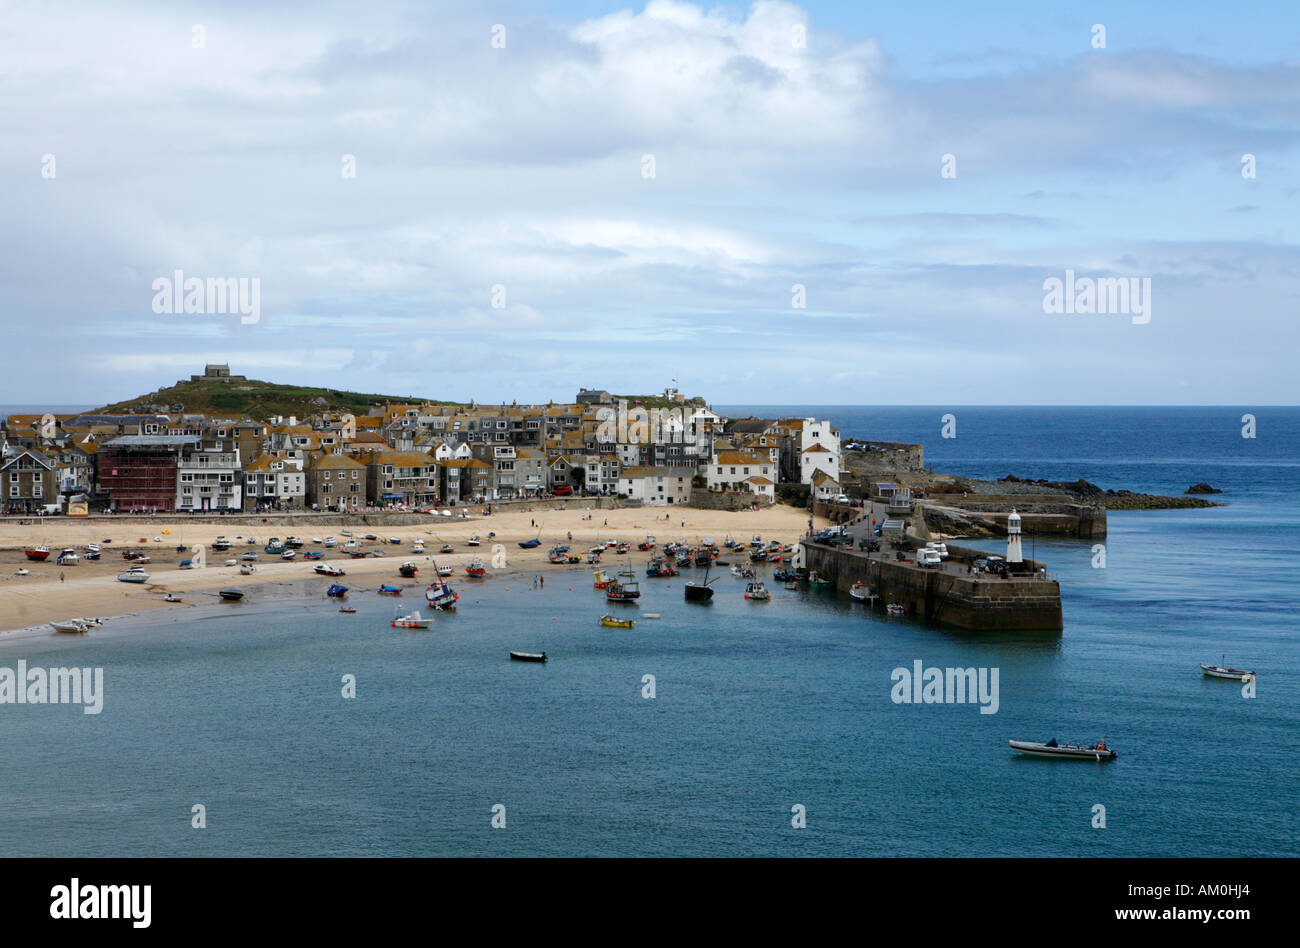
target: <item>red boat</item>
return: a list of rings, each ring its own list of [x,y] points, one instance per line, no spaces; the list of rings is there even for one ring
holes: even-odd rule
[[[624,583],[612,582],[606,588],[606,596],[609,601],[633,601],[641,596],[637,582],[628,582]]]
[[[28,560],[41,562],[47,560],[50,553],[49,549],[44,546],[38,546],[36,547],[24,550],[25,555]]]
[[[466,567],[466,573],[473,577],[482,577],[486,575],[486,570],[482,563],[476,560]]]

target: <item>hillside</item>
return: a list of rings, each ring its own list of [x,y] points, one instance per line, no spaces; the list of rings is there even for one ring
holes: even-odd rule
[[[152,411],[174,412],[181,405],[184,412],[223,416],[245,416],[260,420],[275,415],[304,417],[319,411],[344,411],[359,415],[367,414],[373,406],[385,403],[434,401],[413,395],[389,395],[353,392],[335,389],[277,384],[253,379],[224,381],[213,379],[185,381],[149,394],[103,407],[98,412],[107,414]]]

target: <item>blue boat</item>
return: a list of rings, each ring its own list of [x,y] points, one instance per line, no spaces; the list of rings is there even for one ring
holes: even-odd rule
[[[332,584],[327,591],[327,596],[334,597],[344,597],[348,591],[348,587],[338,584]]]
[[[304,554],[304,558],[308,560],[319,560],[323,558],[324,554],[322,551],[312,551]]]
[[[540,538],[534,538],[529,540],[517,543],[519,547],[525,549],[531,549],[540,546]]]
[[[400,587],[392,585],[384,584],[379,587],[378,592],[379,594],[396,595],[400,595],[402,591]]]

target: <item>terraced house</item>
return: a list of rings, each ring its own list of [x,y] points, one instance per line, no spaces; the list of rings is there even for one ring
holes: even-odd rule
[[[60,497],[58,490],[58,468],[54,461],[33,449],[19,448],[4,455],[0,460],[0,484],[3,488],[3,498],[0,502],[0,508],[9,513],[23,513],[52,512],[57,509]]]
[[[296,462],[264,453],[246,465],[243,470],[244,482],[244,500],[246,508],[302,509],[306,502],[306,476]]]
[[[377,505],[391,505],[398,504],[418,507],[435,505],[438,500],[438,473],[434,458],[427,453],[391,451],[377,451],[369,454],[366,459],[368,474],[368,495],[371,503]]]
[[[358,509],[364,506],[368,499],[368,467],[357,459],[341,454],[314,455],[306,469],[306,503],[314,508],[323,510]]]
[[[242,493],[243,481],[238,449],[200,448],[182,449],[177,462],[177,472],[175,509],[179,511],[242,510]]]

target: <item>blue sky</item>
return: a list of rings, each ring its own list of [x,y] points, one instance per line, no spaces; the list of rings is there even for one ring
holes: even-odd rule
[[[1294,404],[1300,265],[1294,226],[1300,212],[1298,15],[1289,4],[939,4],[611,4],[576,1],[551,4],[228,4],[0,6],[0,165],[8,204],[0,231],[0,314],[5,328],[0,403],[92,403],[150,391],[218,360],[251,377],[443,398],[530,401],[570,396],[579,385],[652,392],[671,382],[720,403],[1061,404]],[[260,317],[154,313],[152,281],[179,270],[188,276],[260,280]],[[1151,317],[1044,313],[1044,281],[1070,271],[1087,278],[1151,279]],[[342,156],[355,155],[356,177],[341,175]],[[505,48],[492,48],[493,25],[505,26]],[[1254,155],[1256,177],[1242,177],[1244,154]],[[1105,26],[1105,48],[1093,46],[1093,24]]]

